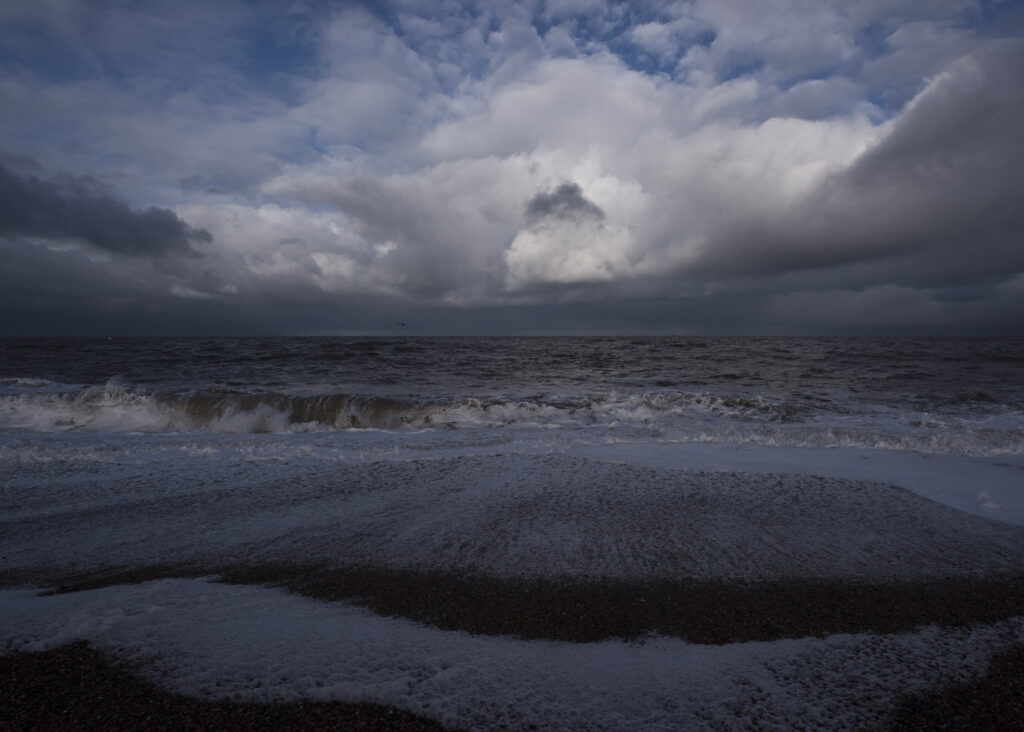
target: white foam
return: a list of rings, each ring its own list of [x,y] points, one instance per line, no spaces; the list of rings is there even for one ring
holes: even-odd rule
[[[745,446],[583,444],[542,441],[501,445],[443,440],[430,433],[365,432],[311,435],[217,436],[200,442],[188,435],[139,435],[117,439],[53,435],[0,441],[7,487],[0,499],[0,549],[10,569],[46,566],[85,568],[186,561],[216,567],[227,561],[359,563],[441,568],[501,575],[579,575],[636,578],[764,579],[797,576],[848,577],[928,577],[954,573],[1015,572],[1024,553],[1024,533],[917,497],[893,484],[931,488],[931,496],[952,504],[970,499],[977,515],[1019,517],[1020,485],[1007,482],[1021,470],[986,459],[907,457],[894,461],[897,454],[775,450]],[[931,484],[926,469],[945,482]]]
[[[569,448],[572,453],[596,459],[657,468],[681,468],[718,471],[739,470],[769,474],[806,474],[896,485],[929,499],[967,513],[1024,527],[1024,454],[990,457],[852,448],[815,449],[796,447],[781,448],[748,443],[700,443],[660,441],[607,440],[588,444],[578,443]]]
[[[599,397],[536,396],[526,399],[460,399],[448,403],[337,394],[294,396],[279,394],[245,395],[216,392],[159,395],[126,386],[114,378],[104,386],[83,389],[50,387],[0,394],[0,430],[40,432],[158,432],[191,431],[237,434],[331,431],[371,428],[408,431],[426,428],[545,430],[605,433],[618,439],[659,438],[677,442],[755,444],[776,447],[851,448],[989,456],[1024,454],[1024,434],[1019,413],[1010,411],[980,415],[925,415],[887,407],[816,409],[795,401],[754,396],[725,396],[686,392],[612,393]]]
[[[111,379],[105,386],[69,391],[35,391],[31,393],[0,396],[0,426],[6,429],[40,432],[82,430],[97,432],[164,431],[184,428],[188,423],[177,414],[164,408],[149,395],[126,386],[116,379]]]
[[[384,618],[343,603],[321,603],[265,588],[221,585],[201,580],[168,580],[41,598],[26,590],[0,590],[0,643],[9,650],[41,650],[81,639],[128,659],[142,660],[147,676],[173,691],[205,697],[261,700],[309,699],[376,702],[397,706],[458,728],[627,729],[735,728],[758,720],[766,727],[789,728],[798,721],[806,730],[875,727],[901,695],[971,678],[984,670],[989,656],[1024,640],[1024,618],[963,631],[928,628],[900,635],[837,635],[826,638],[711,646],[694,645],[670,638],[579,644],[478,636],[429,628],[405,620]]]

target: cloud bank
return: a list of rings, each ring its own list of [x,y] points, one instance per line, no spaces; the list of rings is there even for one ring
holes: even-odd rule
[[[192,241],[208,243],[213,240],[209,232],[188,226],[171,210],[154,207],[135,211],[92,178],[62,174],[52,179],[42,179],[30,174],[21,176],[0,162],[0,235],[10,237],[30,237],[56,241],[81,241],[110,252],[134,255],[158,255],[172,251],[188,251]]]
[[[108,332],[384,332],[399,313],[411,332],[819,332],[1024,333],[1024,210],[1017,202],[1024,178],[1024,20],[1001,3],[734,3],[730,2],[622,3],[597,0],[508,3],[466,2],[442,9],[409,1],[364,6],[195,5],[183,12],[161,2],[99,8],[57,3],[2,11],[0,103],[17,112],[0,118],[6,156],[0,169],[0,247],[9,263],[0,302],[16,332],[54,332],[73,309],[75,330]],[[178,46],[187,17],[203,19],[186,46]],[[63,61],[45,51],[56,42],[69,49]]]

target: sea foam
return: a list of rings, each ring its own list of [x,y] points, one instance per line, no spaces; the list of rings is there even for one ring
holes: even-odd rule
[[[0,395],[0,429],[11,431],[56,432],[196,432],[246,434],[356,430],[486,429],[595,430],[627,436],[694,442],[754,443],[768,446],[828,448],[847,447],[970,455],[1010,455],[1024,453],[1024,432],[1020,428],[1020,415],[1012,410],[970,415],[921,413],[877,405],[859,409],[807,403],[802,399],[681,392],[608,393],[602,396],[539,395],[521,398],[454,397],[438,399],[339,393],[289,394],[272,392],[242,393],[222,389],[180,392],[147,390],[112,379],[103,386],[74,389],[49,383]]]

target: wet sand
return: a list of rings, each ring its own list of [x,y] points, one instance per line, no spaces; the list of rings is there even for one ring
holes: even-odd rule
[[[446,729],[435,722],[400,710],[379,705],[332,702],[294,702],[270,704],[201,700],[168,692],[132,674],[132,669],[79,642],[43,652],[0,656],[0,686],[3,690],[3,702],[0,706],[0,729],[23,730],[109,730],[132,729],[163,730],[408,730],[417,731]],[[958,729],[1019,730],[1024,715],[1024,646],[1019,646],[995,658],[984,676],[974,682],[903,699],[886,726],[893,730]]]
[[[443,730],[439,724],[404,711],[378,705],[331,702],[295,702],[267,704],[201,700],[165,691],[133,674],[130,667],[112,660],[80,641],[45,652],[0,656],[0,686],[3,690],[3,702],[0,706],[0,729],[21,730],[312,730]]]
[[[857,632],[896,633],[924,625],[954,627],[993,622],[1024,614],[1024,577],[984,578],[953,577],[923,582],[852,583],[807,580],[763,583],[655,582],[635,583],[600,580],[518,580],[375,568],[330,569],[314,565],[223,566],[216,571],[224,582],[274,585],[321,600],[344,600],[390,615],[473,633],[588,642],[609,638],[629,638],[651,633],[676,636],[692,642],[717,644]],[[5,690],[1,729],[404,729],[415,730],[442,729],[438,724],[397,709],[370,704],[295,702],[268,704],[202,700],[167,692],[133,674],[132,668],[79,642],[45,652],[0,657],[0,676]],[[966,685],[907,698],[894,710],[889,725],[894,729],[932,729],[953,723],[953,728],[1018,729],[1024,710],[1024,646],[996,658],[985,677]],[[210,567],[155,566],[60,578],[51,591],[63,593],[161,578],[214,574]]]
[[[406,618],[444,629],[488,635],[511,635],[524,638],[590,642],[612,638],[633,638],[650,633],[672,636],[696,643],[715,644],[860,632],[897,633],[925,625],[948,627],[995,622],[1024,614],[1024,576],[974,578],[959,576],[912,581],[895,578],[882,582],[801,579],[761,582],[661,581],[633,582],[604,579],[520,579],[367,567],[343,569],[291,564],[207,568],[164,566],[126,569],[46,581],[61,593],[170,577],[217,575],[229,583],[275,585],[313,598],[332,601],[343,600],[372,609],[379,614]]]

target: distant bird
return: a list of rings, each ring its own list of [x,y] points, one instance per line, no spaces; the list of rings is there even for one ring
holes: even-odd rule
[[[401,327],[405,327],[406,324],[403,322],[398,322],[397,325]]]

